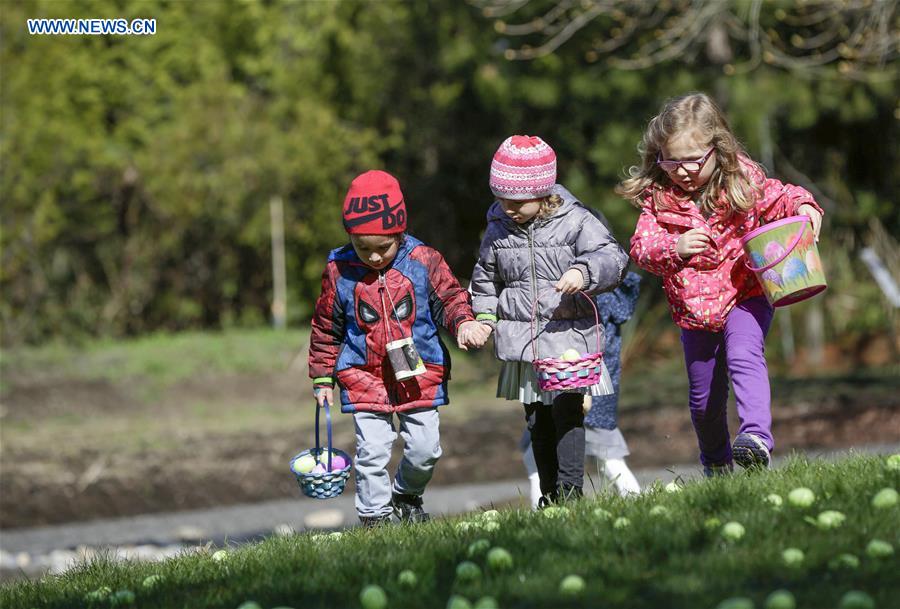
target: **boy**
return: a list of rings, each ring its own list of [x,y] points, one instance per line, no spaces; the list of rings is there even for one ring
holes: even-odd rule
[[[396,178],[382,171],[368,171],[353,180],[344,202],[343,222],[352,242],[331,252],[323,274],[322,289],[313,317],[309,361],[317,404],[332,403],[334,380],[339,386],[343,413],[353,413],[356,433],[356,506],[361,521],[366,527],[388,522],[392,514],[404,522],[428,520],[422,506],[422,495],[441,453],[437,407],[448,403],[449,355],[437,332],[440,324],[457,337],[460,348],[483,346],[489,333],[482,324],[475,322],[468,293],[461,288],[440,253],[406,234],[406,206]],[[404,443],[404,455],[392,484],[387,467],[397,434],[393,424],[396,413]]]

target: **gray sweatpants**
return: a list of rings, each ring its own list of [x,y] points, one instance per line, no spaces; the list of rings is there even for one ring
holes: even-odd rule
[[[404,441],[404,452],[392,485],[387,469],[397,432],[394,426],[393,414],[354,413],[356,436],[355,478],[356,484],[356,507],[360,517],[376,517],[390,515],[392,511],[390,503],[393,492],[421,496],[432,476],[434,467],[442,453],[439,434],[439,415],[436,407],[396,413],[400,426],[400,434]]]

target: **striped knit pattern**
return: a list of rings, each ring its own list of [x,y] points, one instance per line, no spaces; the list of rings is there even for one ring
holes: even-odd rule
[[[539,137],[514,135],[505,140],[494,155],[491,166],[489,183],[491,190],[496,197],[513,200],[525,200],[544,197],[549,194],[556,181],[556,155],[552,148]]]

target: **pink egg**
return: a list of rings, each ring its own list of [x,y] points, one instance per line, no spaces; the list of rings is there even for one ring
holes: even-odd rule
[[[327,471],[325,465],[322,463],[317,463],[315,467],[313,469],[311,473],[316,474],[321,474],[326,472]]]
[[[775,241],[771,241],[765,245],[764,254],[767,260],[771,261],[781,256],[785,253],[784,247],[779,243]]]
[[[347,464],[346,460],[342,456],[338,455],[333,455],[331,462],[331,471],[341,470],[345,468]]]

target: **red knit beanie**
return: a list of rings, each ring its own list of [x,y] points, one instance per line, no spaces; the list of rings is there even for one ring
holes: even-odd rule
[[[499,198],[514,200],[524,200],[544,197],[550,194],[556,180],[556,155],[552,148],[538,136],[514,135],[505,140],[494,155],[490,172],[489,184],[493,194]]]
[[[396,178],[385,172],[377,170],[372,170],[359,175],[352,181],[344,202],[343,211],[343,221],[346,231],[350,234],[392,234],[404,232],[406,228],[406,208],[400,186]]]

